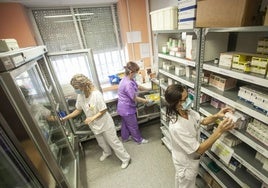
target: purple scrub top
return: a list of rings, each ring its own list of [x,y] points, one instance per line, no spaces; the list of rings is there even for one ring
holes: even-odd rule
[[[126,76],[120,81],[118,91],[118,96],[117,113],[121,116],[125,116],[136,113],[136,104],[134,99],[137,94],[138,88],[138,86],[135,80],[131,79],[130,79]]]

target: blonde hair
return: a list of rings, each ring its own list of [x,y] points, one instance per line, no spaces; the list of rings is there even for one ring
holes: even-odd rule
[[[89,78],[82,74],[77,74],[73,76],[70,82],[71,85],[75,88],[84,88],[84,90],[88,89],[91,90],[95,87],[94,86],[92,82]]]

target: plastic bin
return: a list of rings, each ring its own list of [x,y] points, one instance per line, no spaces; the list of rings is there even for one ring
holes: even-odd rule
[[[117,75],[112,75],[108,76],[109,78],[109,80],[110,84],[115,85],[115,84],[119,84],[120,80],[121,80],[119,76]]]

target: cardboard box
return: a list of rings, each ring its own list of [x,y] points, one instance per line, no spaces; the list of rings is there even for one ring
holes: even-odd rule
[[[247,26],[254,25],[255,20],[255,16],[257,12],[259,5],[261,1],[259,0],[234,0],[230,1],[222,0],[201,0],[197,2],[197,14],[196,27],[234,27]]]

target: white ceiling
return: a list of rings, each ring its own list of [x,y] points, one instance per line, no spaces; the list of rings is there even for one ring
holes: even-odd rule
[[[0,0],[0,3],[5,2],[11,2],[20,3],[26,6],[27,7],[47,7],[64,6],[69,6],[88,5],[96,5],[105,4],[109,4],[119,1],[117,0]]]

